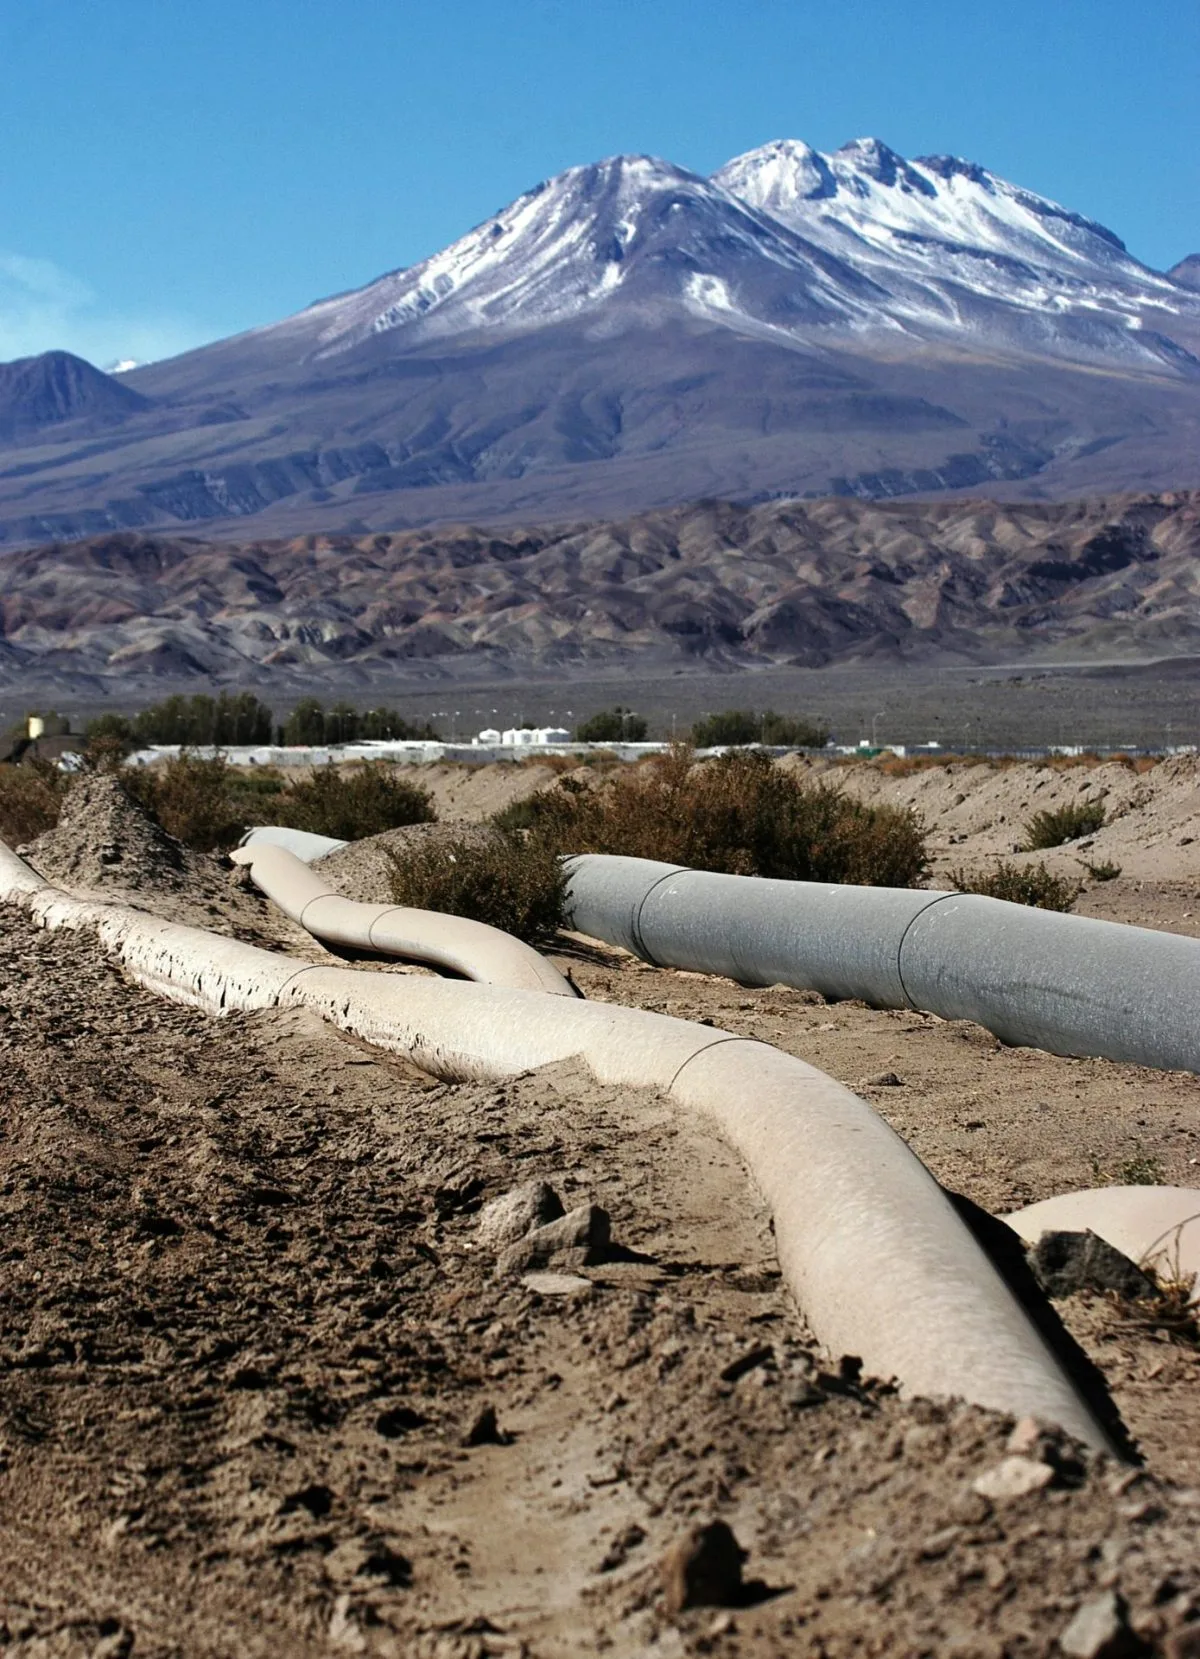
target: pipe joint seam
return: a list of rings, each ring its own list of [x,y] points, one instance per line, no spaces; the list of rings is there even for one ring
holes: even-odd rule
[[[896,960],[896,972],[898,981],[909,1008],[914,1011],[918,1011],[918,1006],[911,996],[904,978],[903,965],[904,946],[913,927],[939,903],[956,895],[950,892],[939,892],[932,895],[929,903],[924,906],[907,921],[897,945]]]
[[[746,1043],[761,1047],[770,1047],[754,1039],[735,1034],[725,1034],[714,1038],[697,1049],[683,1060],[674,1073],[666,1088],[668,1094],[672,1091],[683,1073],[693,1062],[717,1047],[724,1046],[734,1043]]]

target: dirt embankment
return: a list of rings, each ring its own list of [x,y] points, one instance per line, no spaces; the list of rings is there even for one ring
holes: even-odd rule
[[[1074,907],[1076,913],[1195,935],[1200,932],[1200,757],[1179,755],[1141,772],[1117,761],[1087,767],[1029,763],[1004,766],[958,763],[909,771],[859,764],[833,769],[847,790],[868,801],[885,801],[914,807],[928,824],[933,862],[932,886],[947,880],[955,868],[978,873],[1001,856],[1019,864],[1045,862],[1054,872],[1085,880],[1086,889]],[[1106,823],[1095,834],[1051,851],[1024,853],[1025,826],[1033,814],[1086,800],[1103,803]],[[1116,867],[1120,875],[1108,880],[1096,880],[1088,868]]]
[[[1025,1451],[1046,1478],[1023,1496],[986,1496],[975,1488],[1009,1454],[1010,1420],[949,1402],[906,1401],[817,1350],[777,1274],[768,1219],[736,1158],[705,1127],[652,1095],[600,1087],[568,1065],[494,1085],[443,1085],[298,1013],[207,1019],[126,984],[89,937],[38,933],[18,911],[0,908],[0,1038],[6,1084],[0,1122],[0,1647],[25,1659],[253,1654],[504,1655],[943,1655],[1050,1659],[1082,1607],[1127,1623],[1123,1651],[1156,1653],[1200,1615],[1200,1455],[1194,1422],[1200,1348],[1188,1335],[1102,1295],[1076,1295],[1056,1306],[1101,1374],[1146,1465],[1126,1470],[1035,1432]],[[1104,1180],[1160,1178],[1200,1186],[1200,1084],[1193,1077],[1004,1048],[978,1027],[654,968],[599,950],[570,963],[586,995],[698,1019],[777,1044],[861,1089],[946,1184],[993,1211]],[[610,1211],[617,1258],[577,1269],[565,1295],[498,1273],[477,1225],[485,1201],[534,1177],[551,1182],[567,1206],[592,1200]],[[988,776],[878,780],[879,792],[922,789],[940,856],[986,855],[1028,805],[1086,780],[1069,772],[1037,791],[1012,769],[994,800]],[[749,1553],[740,1605],[670,1613],[656,1563],[688,1526],[723,1518]],[[149,861],[138,901],[162,914],[213,905],[212,926],[294,948],[262,899],[228,885],[215,860],[171,883]],[[1171,876],[1195,771],[1111,782],[1131,859],[1158,851],[1162,882]],[[63,842],[54,852],[81,880],[98,874]],[[1158,787],[1142,805],[1119,790]]]

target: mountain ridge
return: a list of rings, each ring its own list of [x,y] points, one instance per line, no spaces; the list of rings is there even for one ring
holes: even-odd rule
[[[22,429],[0,437],[0,547],[147,527],[260,520],[268,533],[390,529],[470,518],[497,523],[614,515],[710,495],[744,501],[842,494],[884,498],[969,490],[1050,499],[1115,489],[1160,490],[1200,484],[1200,292],[1135,260],[1108,228],[958,157],[906,159],[875,138],[823,155],[795,139],[759,147],[705,177],[655,157],[619,157],[570,169],[536,186],[432,257],[266,326],[121,375],[111,386],[143,400],[103,430]]]
[[[1200,652],[1200,491],[1047,505],[962,501],[869,503],[846,499],[741,506],[712,500],[608,522],[492,529],[468,525],[367,536],[321,535],[230,545],[200,539],[127,533],[11,554],[0,561],[0,685],[51,681],[75,693],[124,694],[191,682],[272,684],[290,689],[610,670],[818,666],[862,660],[980,663],[1062,657],[1131,661]]]

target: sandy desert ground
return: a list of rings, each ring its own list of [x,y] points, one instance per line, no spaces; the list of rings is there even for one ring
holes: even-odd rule
[[[708,1128],[652,1095],[601,1087],[568,1065],[496,1085],[444,1085],[297,1012],[206,1018],[128,984],[87,936],[38,933],[18,910],[0,910],[0,1205],[0,1650],[29,1659],[188,1655],[774,1655],[1103,1655],[1200,1652],[1200,1348],[1194,1332],[1097,1293],[1054,1304],[1110,1392],[1140,1463],[1125,1467],[1047,1434],[1037,1445],[1055,1475],[1027,1497],[987,1499],[972,1484],[1005,1455],[1012,1420],[949,1401],[907,1401],[818,1350],[778,1277],[768,1219],[740,1163]],[[1193,1076],[1005,1048],[981,1027],[648,967],[614,951],[564,942],[564,960],[586,995],[703,1020],[780,1045],[862,1091],[949,1187],[996,1213],[1062,1190],[1130,1177],[1200,1186],[1200,1083]],[[928,819],[937,875],[1010,855],[1030,810],[1103,790],[1109,822],[1091,844],[1044,855],[1056,867],[1118,863],[1120,877],[1087,885],[1079,912],[1200,933],[1200,765],[1180,757],[1150,770],[961,766],[890,775],[875,766],[844,769],[843,782],[866,797],[911,801]],[[213,861],[172,851],[130,810],[98,810],[40,842],[30,857],[50,877],[315,960],[322,952]],[[484,1202],[533,1177],[608,1208],[624,1259],[581,1270],[587,1286],[553,1296],[500,1276],[477,1231]],[[741,1605],[670,1612],[660,1586],[659,1559],[692,1525],[728,1521],[747,1554]],[[442,816],[476,821],[553,777],[546,769],[427,770]],[[1092,1603],[1118,1620],[1108,1646],[1072,1621]],[[360,892],[374,881],[369,850],[355,853]]]

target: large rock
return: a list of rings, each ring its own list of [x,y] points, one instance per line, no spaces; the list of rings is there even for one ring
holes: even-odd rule
[[[1109,1590],[1083,1603],[1058,1639],[1060,1650],[1071,1659],[1127,1659],[1145,1651],[1143,1645],[1128,1626],[1124,1600],[1117,1592]]]
[[[488,1203],[479,1214],[478,1241],[486,1248],[499,1251],[536,1229],[543,1227],[564,1215],[564,1207],[557,1193],[545,1181],[532,1181],[515,1188]]]
[[[508,1246],[500,1255],[497,1265],[498,1275],[520,1274],[532,1269],[551,1267],[559,1268],[592,1265],[604,1259],[610,1242],[610,1218],[605,1210],[593,1204],[585,1204],[577,1207],[558,1219],[535,1229]]]
[[[742,1592],[742,1568],[746,1556],[731,1528],[722,1520],[692,1528],[665,1553],[660,1568],[667,1611],[673,1615],[696,1606],[734,1606],[739,1604]]]

